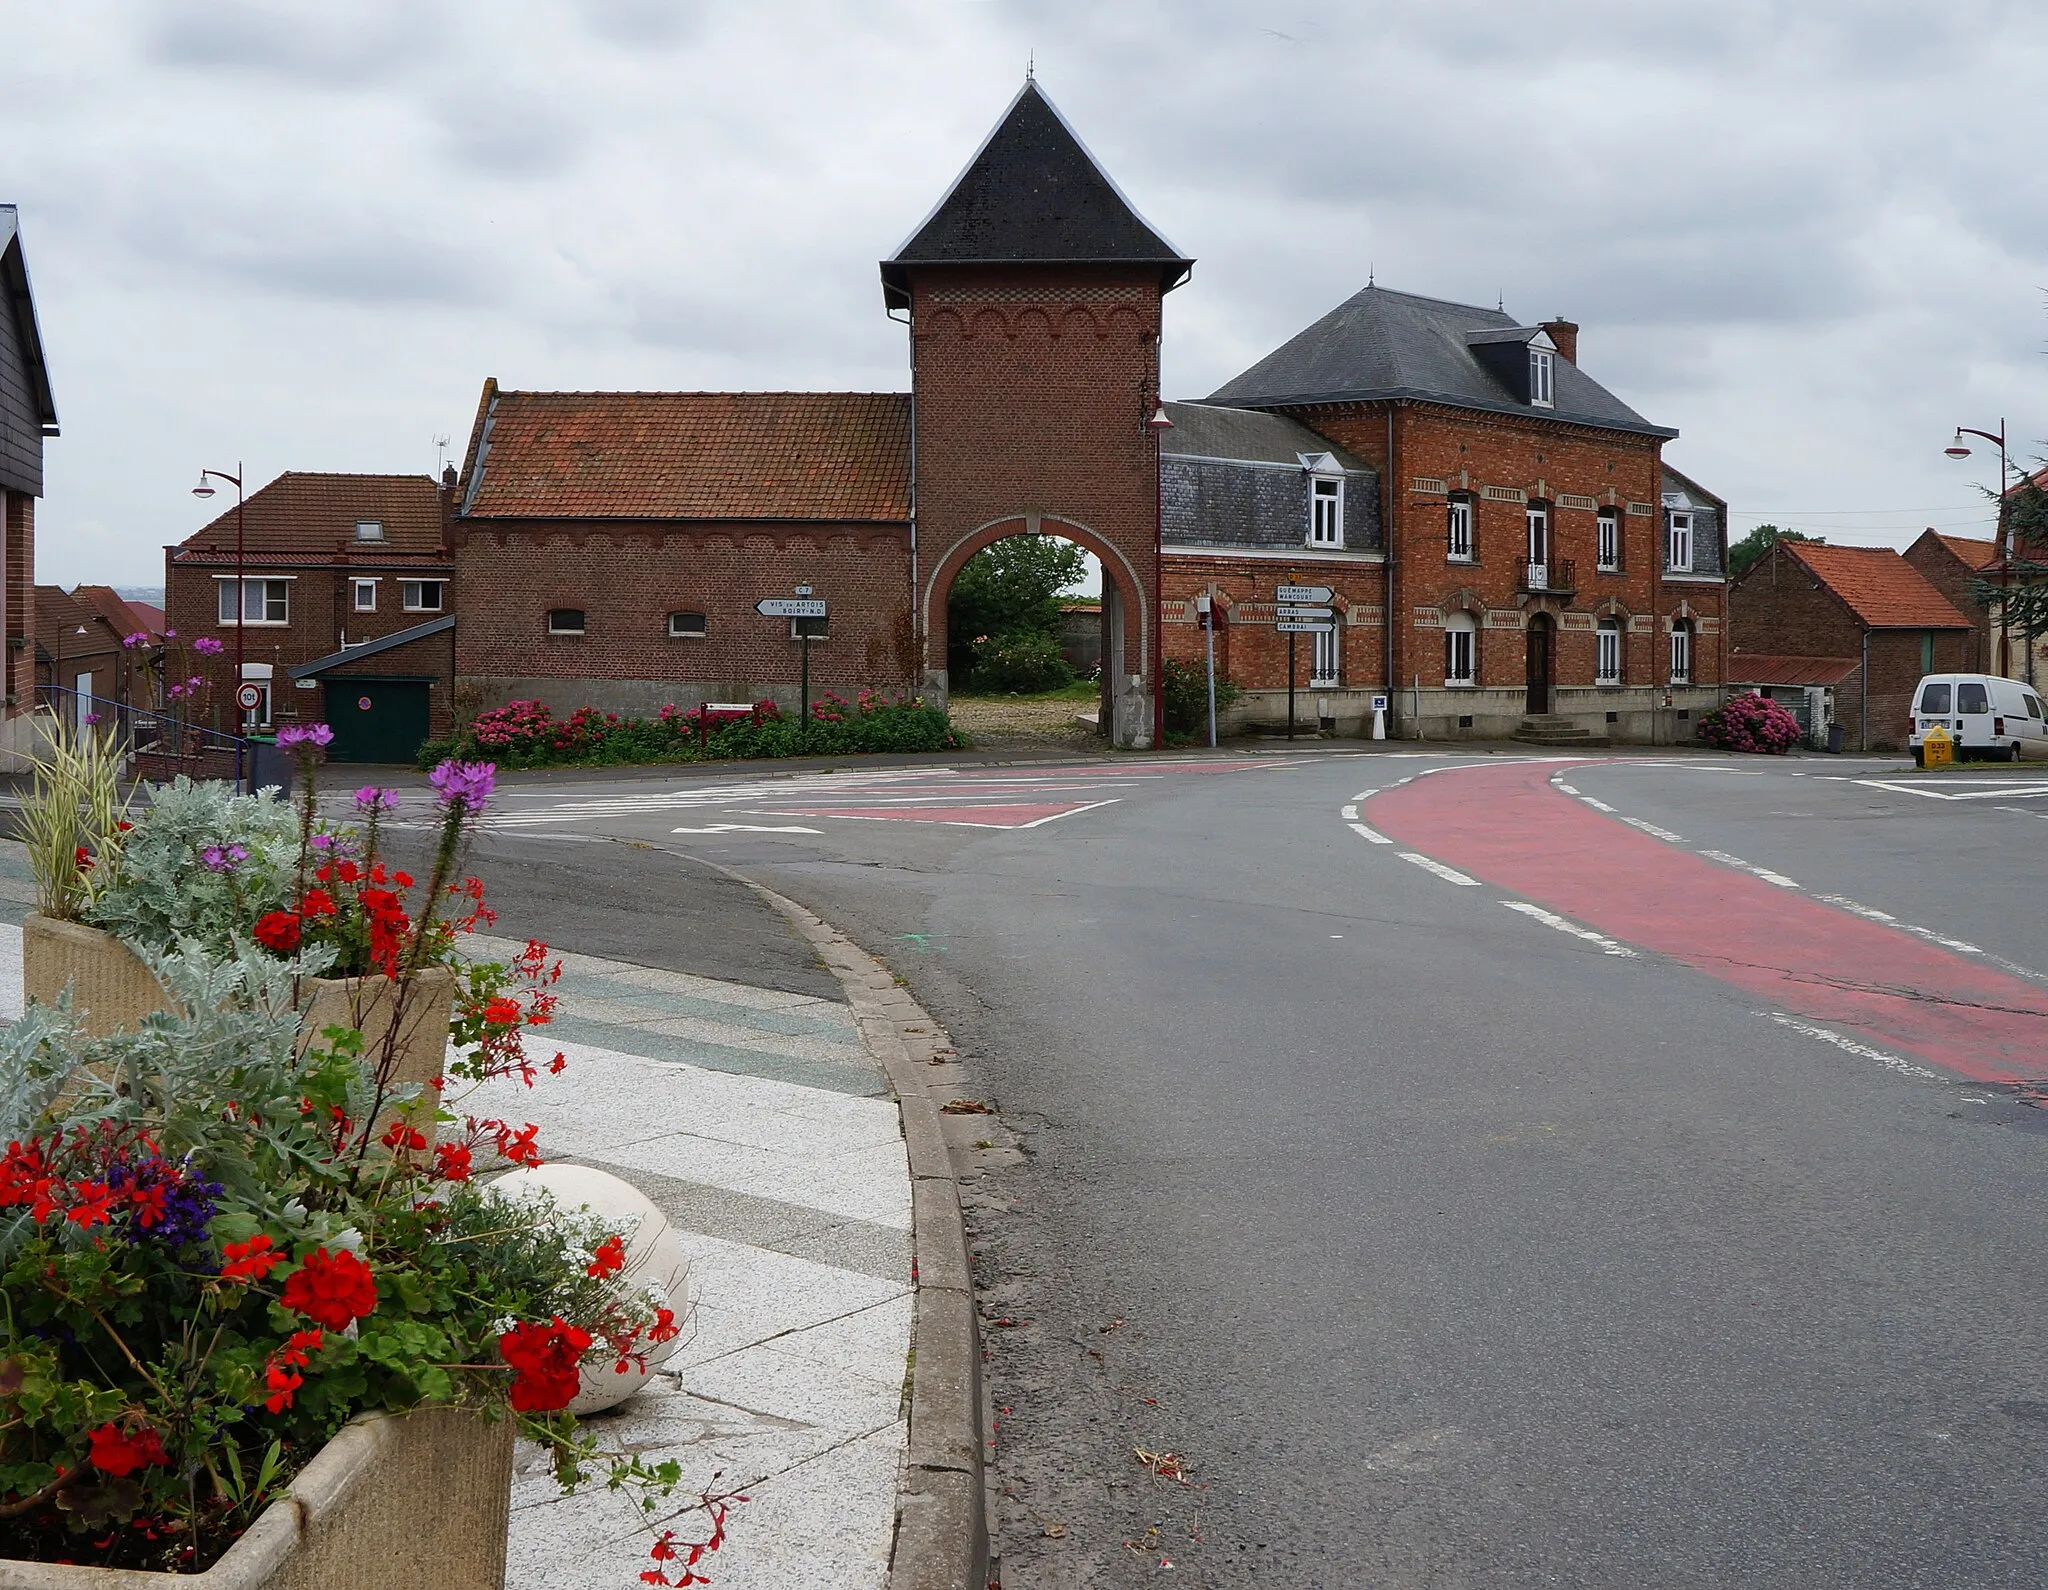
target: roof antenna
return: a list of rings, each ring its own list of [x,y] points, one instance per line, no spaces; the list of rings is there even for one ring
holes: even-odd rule
[[[1027,83],[1034,81],[1035,77],[1035,51],[1027,53],[1027,70],[1026,79]]]

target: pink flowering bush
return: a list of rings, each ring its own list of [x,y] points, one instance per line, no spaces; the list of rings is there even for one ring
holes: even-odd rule
[[[1783,707],[1759,694],[1750,693],[1731,698],[1725,705],[1703,715],[1696,728],[1697,737],[1705,743],[1723,750],[1783,755],[1801,739],[1797,719]]]

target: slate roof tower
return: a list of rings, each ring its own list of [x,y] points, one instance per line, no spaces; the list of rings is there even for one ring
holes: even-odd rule
[[[1137,213],[1034,81],[1029,80],[939,204],[881,270],[886,305],[908,315],[913,375],[914,583],[927,693],[946,694],[946,598],[954,577],[971,554],[1006,535],[1043,530],[1076,541],[1100,557],[1105,570],[1104,719],[1115,743],[1139,748],[1153,743],[1158,687],[1158,438],[1148,423],[1159,403],[1159,344],[1163,295],[1186,278],[1192,264]]]

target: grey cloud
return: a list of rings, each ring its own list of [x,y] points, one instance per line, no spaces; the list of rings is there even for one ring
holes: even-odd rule
[[[437,8],[392,0],[353,0],[341,7],[309,7],[284,0],[172,0],[158,11],[150,31],[150,54],[157,62],[188,68],[236,70],[331,87],[365,84],[396,75],[439,50],[442,40]]]

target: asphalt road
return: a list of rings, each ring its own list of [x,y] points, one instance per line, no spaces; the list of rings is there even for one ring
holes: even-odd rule
[[[663,777],[515,795],[481,856],[505,914],[568,947],[731,974],[755,957],[779,979],[816,974],[748,897],[689,857],[731,866],[809,904],[890,960],[953,1034],[981,1096],[999,1108],[972,1215],[993,1409],[997,1540],[1006,1590],[1155,1581],[1323,1586],[2036,1586],[2048,1581],[2048,1277],[2035,1259],[2048,1206],[2048,1118],[2024,1084],[2048,1077],[2048,774],[2032,768],[1915,776],[1895,762],[1624,757],[1542,765],[1505,757],[1313,755],[773,781]]]

